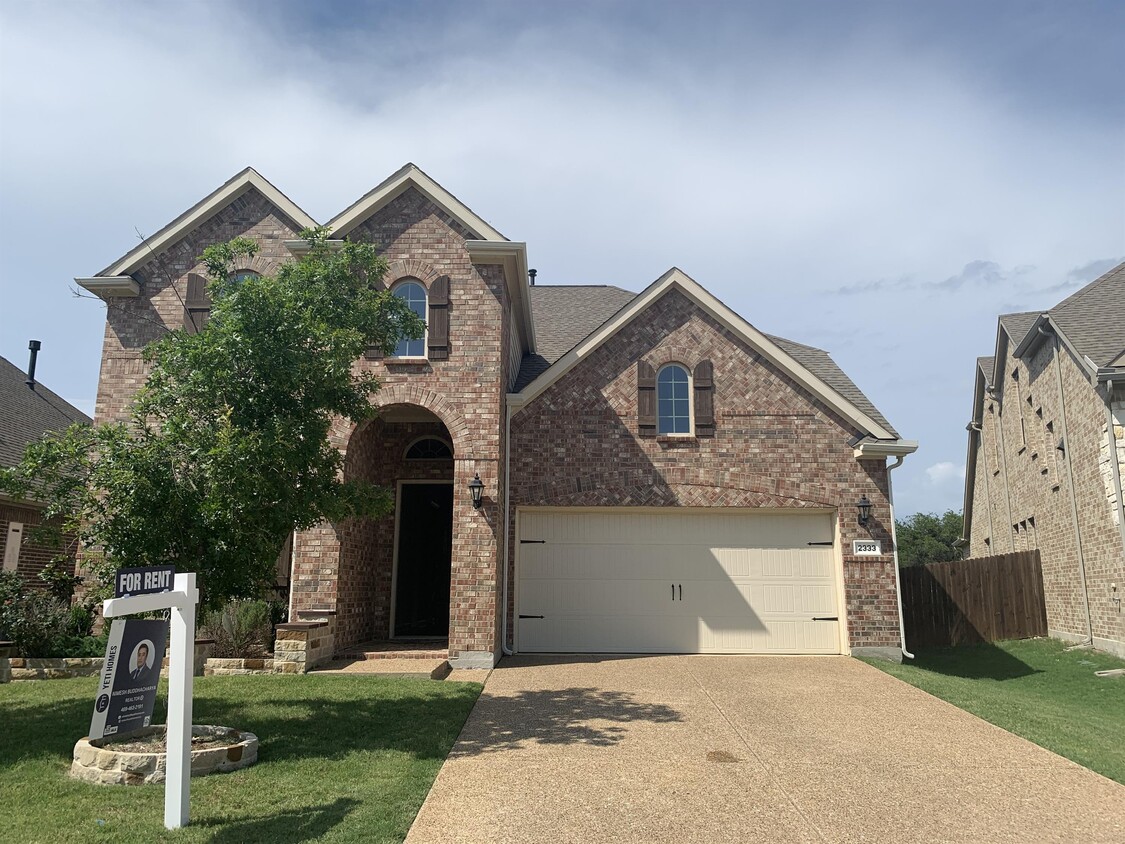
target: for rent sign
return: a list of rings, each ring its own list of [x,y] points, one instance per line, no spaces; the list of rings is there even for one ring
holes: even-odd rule
[[[123,568],[116,571],[114,597],[118,598],[157,593],[167,592],[172,589],[175,572],[175,566],[162,566],[131,568]]]
[[[108,642],[105,660],[96,695],[89,737],[95,739],[149,726],[156,698],[157,688],[167,638],[168,622],[159,620],[118,620],[113,621]]]

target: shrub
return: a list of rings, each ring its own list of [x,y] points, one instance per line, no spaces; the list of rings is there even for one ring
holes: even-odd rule
[[[21,576],[14,572],[1,572],[0,577],[0,639],[9,639],[14,642],[19,655],[23,657],[99,657],[104,655],[106,638],[90,636],[94,620],[92,609],[85,605],[70,606],[68,601],[43,591],[26,589]]]
[[[212,655],[219,658],[254,658],[263,656],[273,648],[273,627],[270,605],[264,601],[231,601],[220,610],[209,612],[205,614],[200,630],[201,635],[216,640]]]

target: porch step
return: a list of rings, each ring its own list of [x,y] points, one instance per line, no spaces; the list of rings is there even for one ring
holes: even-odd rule
[[[337,658],[328,663],[309,672],[311,674],[323,674],[356,675],[443,680],[450,674],[451,668],[444,656],[438,659],[404,658],[359,659]]]
[[[335,659],[356,660],[444,660],[448,657],[448,641],[418,642],[381,641],[363,643],[346,648],[335,655]]]

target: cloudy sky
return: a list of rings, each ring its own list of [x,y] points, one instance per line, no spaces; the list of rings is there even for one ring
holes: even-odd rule
[[[71,278],[96,273],[250,163],[318,220],[328,219],[407,161],[413,161],[512,239],[525,240],[541,283],[612,283],[638,292],[672,265],[679,266],[762,330],[827,349],[902,433],[922,445],[895,476],[899,514],[960,508],[974,357],[993,352],[997,313],[1047,308],[1125,257],[1125,3],[1002,1],[983,3],[519,3],[97,2],[0,3],[0,354],[23,366],[30,336],[45,342],[38,371],[43,382],[86,411],[94,405],[104,306],[74,296]]]

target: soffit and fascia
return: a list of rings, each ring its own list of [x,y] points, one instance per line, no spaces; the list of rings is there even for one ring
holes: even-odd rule
[[[311,228],[317,225],[316,221],[255,170],[248,166],[210,194],[107,268],[96,274],[95,278],[121,278],[129,276],[163,250],[202,224],[251,189],[255,189],[279,210],[288,216],[301,228]]]
[[[724,304],[678,268],[672,268],[624,307],[614,316],[555,362],[520,392],[508,394],[507,400],[517,411],[533,401],[553,384],[670,291],[677,290],[709,314],[734,334],[869,436],[855,445],[856,456],[864,459],[909,454],[917,449],[917,443],[902,440],[833,390],[761,332]]]

